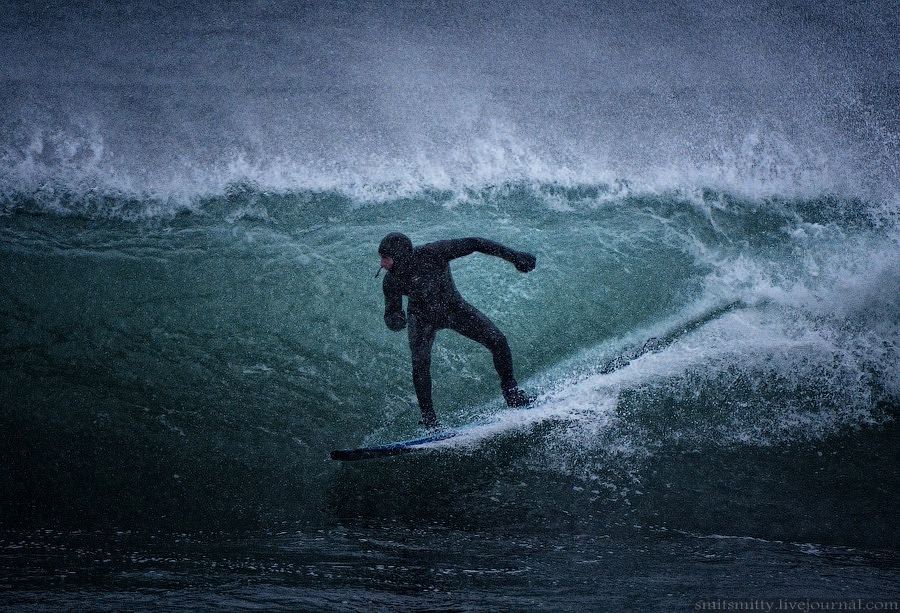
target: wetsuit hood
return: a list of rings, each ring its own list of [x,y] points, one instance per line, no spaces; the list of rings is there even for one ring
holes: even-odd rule
[[[382,240],[379,246],[378,251],[379,255],[389,256],[396,261],[401,261],[411,255],[413,248],[412,243],[410,238],[404,234],[397,232],[393,232],[386,235]]]

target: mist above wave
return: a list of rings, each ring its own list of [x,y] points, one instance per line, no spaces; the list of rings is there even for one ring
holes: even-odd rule
[[[571,2],[429,8],[412,3],[312,6],[275,2],[211,6],[204,3],[97,4],[36,8],[10,3],[1,36],[8,59],[2,70],[6,87],[0,97],[0,181],[21,190],[54,182],[183,200],[223,192],[228,184],[248,181],[276,191],[384,186],[406,189],[469,187],[511,181],[612,183],[620,179],[649,190],[695,185],[759,195],[840,193],[889,201],[897,192],[897,130],[890,69],[898,57],[889,2],[862,13],[840,5],[801,4],[776,10],[764,4],[644,6]]]

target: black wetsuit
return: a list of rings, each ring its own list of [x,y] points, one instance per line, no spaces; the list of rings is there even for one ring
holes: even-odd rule
[[[419,405],[426,423],[434,420],[430,367],[432,347],[437,330],[449,328],[483,345],[491,351],[504,395],[518,387],[514,377],[511,352],[505,336],[486,316],[464,300],[453,282],[449,265],[451,260],[478,252],[503,258],[512,263],[523,273],[534,268],[535,258],[529,254],[510,249],[496,242],[481,238],[465,238],[438,241],[414,247],[411,253],[400,259],[395,259],[383,282],[385,301],[384,321],[389,328],[397,332],[407,326],[412,359],[413,381]],[[402,296],[408,296],[407,315],[403,311]]]

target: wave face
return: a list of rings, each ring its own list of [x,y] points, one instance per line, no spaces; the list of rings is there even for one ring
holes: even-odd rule
[[[375,253],[381,236],[400,227],[418,243],[444,237],[484,234],[537,255],[539,267],[523,276],[500,260],[476,255],[453,263],[461,293],[497,322],[511,340],[519,380],[543,399],[525,421],[514,416],[460,452],[461,473],[435,476],[442,490],[473,487],[488,469],[533,476],[535,489],[518,495],[541,501],[539,484],[549,477],[593,494],[574,494],[586,510],[612,492],[621,505],[675,457],[686,474],[669,476],[684,487],[697,476],[692,457],[725,464],[723,479],[747,479],[752,490],[765,475],[742,470],[773,453],[792,465],[858,446],[893,423],[898,399],[898,245],[896,228],[861,202],[833,199],[752,202],[717,193],[637,195],[603,186],[511,185],[478,191],[434,192],[370,203],[331,192],[272,194],[239,186],[178,216],[123,219],[123,212],[154,203],[70,195],[66,213],[25,214],[34,201],[22,197],[3,223],[3,293],[5,509],[20,516],[148,522],[177,513],[187,521],[262,521],[266,516],[371,512],[342,500],[345,492],[368,489],[351,478],[443,467],[446,454],[347,472],[323,461],[329,449],[410,435],[418,429],[405,336],[386,330]],[[446,332],[434,348],[435,399],[441,418],[452,425],[496,413],[501,407],[488,352]],[[844,479],[822,484],[814,479],[816,495],[844,499]],[[869,477],[897,471],[873,450],[879,459],[863,471]],[[490,487],[472,508],[492,509]],[[858,479],[857,457],[844,477]]]
[[[617,607],[654,587],[660,610],[687,606],[676,594],[707,590],[711,559],[731,561],[730,594],[825,595],[822,577],[836,571],[859,595],[896,592],[896,553],[859,558],[852,548],[897,551],[898,421],[900,402],[900,161],[898,12],[895,2],[559,2],[473,3],[84,2],[2,4],[0,34],[0,396],[0,547],[5,553],[0,584],[60,597],[59,608],[80,608],[52,583],[72,569],[113,603],[129,577],[159,594],[171,585],[209,585],[273,609],[291,600],[281,591],[241,593],[250,568],[265,568],[266,586],[309,587],[309,610],[330,610],[347,598],[360,610],[412,608],[409,594],[438,590],[472,595],[469,601],[448,596],[435,609],[533,610],[529,586],[547,586],[534,597],[552,611]],[[437,414],[449,426],[495,416],[499,421],[465,443],[383,461],[341,464],[328,460],[328,450],[411,437],[419,432],[405,335],[386,330],[375,250],[382,236],[399,229],[417,242],[481,235],[536,254],[537,269],[524,276],[503,261],[476,254],[453,263],[453,274],[463,295],[495,321],[511,341],[518,381],[541,399],[527,414],[503,408],[489,354],[451,332],[438,335],[433,362]],[[230,541],[245,532],[304,535],[252,549]],[[211,593],[170,606],[232,608],[234,602]],[[122,555],[105,584],[87,560],[114,558]],[[766,569],[802,569],[784,584]],[[201,534],[227,535],[208,547],[190,540]],[[386,591],[378,565],[398,571]],[[647,569],[648,582],[636,588],[637,567]]]

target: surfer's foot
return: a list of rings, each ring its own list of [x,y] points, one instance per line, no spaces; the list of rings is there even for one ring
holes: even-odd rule
[[[439,421],[435,420],[427,421],[423,419],[418,422],[418,424],[425,427],[429,431],[436,431],[441,429],[441,425]]]
[[[432,411],[424,412],[422,414],[422,419],[418,423],[426,428],[430,430],[438,429],[440,425],[433,410]]]
[[[526,395],[526,393],[517,387],[514,387],[503,391],[504,398],[508,407],[513,408],[518,408],[525,407],[533,403],[536,397]]]

